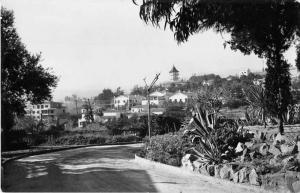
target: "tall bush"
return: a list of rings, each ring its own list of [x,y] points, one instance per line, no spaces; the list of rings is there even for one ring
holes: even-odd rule
[[[174,134],[167,133],[169,134],[159,135],[158,135],[151,137],[151,144],[148,140],[145,144],[143,152],[146,159],[147,159],[175,166],[180,166],[181,164],[181,160],[190,145],[190,144],[186,138],[184,138],[182,132],[178,132]]]

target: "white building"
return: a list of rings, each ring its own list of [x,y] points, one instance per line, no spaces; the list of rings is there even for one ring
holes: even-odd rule
[[[126,107],[129,108],[134,105],[140,105],[142,103],[142,99],[144,98],[143,96],[135,95],[121,95],[119,96],[114,98],[114,107],[117,108],[117,109]]]
[[[121,117],[122,113],[123,112],[117,111],[113,111],[114,110],[110,111],[107,111],[103,112],[102,121],[102,122],[106,122],[110,120],[117,119],[119,119]]]
[[[163,115],[161,114],[165,113],[165,108],[154,108],[150,109],[151,113],[157,115]]]
[[[85,118],[86,112],[88,110],[84,109],[81,109],[81,117],[82,118],[78,119],[78,127],[82,127],[87,126],[85,125],[89,122],[91,121],[89,121]]]
[[[144,111],[144,109],[142,105],[139,105],[135,106],[131,107],[131,108],[130,112],[133,113],[140,113]]]
[[[174,94],[170,97],[169,96],[169,101],[173,103],[186,103],[190,100],[191,100],[194,94],[189,92],[184,93],[180,92],[178,92]]]
[[[26,116],[30,116],[37,120],[50,118],[51,119],[55,119],[59,117],[57,116],[64,114],[65,112],[65,107],[59,102],[48,101],[40,104],[33,105],[29,103],[27,104],[25,110],[26,112]]]
[[[170,101],[173,102],[183,102],[183,103],[187,102],[188,98],[188,97],[187,95],[180,92],[176,93],[169,98]]]
[[[210,79],[212,80],[204,80],[202,83],[203,86],[211,86],[213,84],[214,80]]]
[[[248,76],[250,74],[250,70],[249,69],[245,71],[241,71],[239,74],[240,79],[242,76]]]
[[[155,92],[150,93],[150,103],[151,105],[155,105],[159,106],[163,104],[163,102],[168,100],[169,94],[170,93],[164,92],[155,91]],[[142,105],[148,105],[148,101],[146,98],[142,100]]]
[[[78,119],[78,127],[83,127],[87,125],[89,123],[91,123],[91,120],[87,120],[86,117],[87,109],[81,109],[81,118]],[[98,109],[93,110],[93,118],[95,122],[100,122],[101,120],[101,115],[100,117],[99,112],[101,112],[101,109],[98,108]]]

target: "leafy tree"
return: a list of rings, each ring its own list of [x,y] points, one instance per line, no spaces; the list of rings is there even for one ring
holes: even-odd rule
[[[89,99],[82,107],[84,110],[85,108],[85,112],[84,116],[87,122],[94,122],[94,111],[91,105]]]
[[[51,73],[48,69],[43,68],[40,63],[41,59],[41,54],[31,54],[26,48],[18,34],[14,25],[14,12],[1,7],[1,59],[1,81],[2,79],[1,88],[1,127],[4,131],[4,133],[9,131],[14,124],[14,117],[17,115],[23,115],[24,113],[25,102],[29,101],[33,103],[38,103],[44,100],[51,100],[51,89],[57,86],[57,77]]]
[[[110,105],[112,102],[112,100],[114,96],[114,94],[111,89],[107,88],[108,89],[103,89],[102,93],[99,94],[99,95],[95,97],[95,101],[98,101],[102,104],[106,105]]]
[[[140,87],[137,85],[135,85],[130,94],[133,95],[137,95],[146,96],[147,93],[147,89],[144,87]]]
[[[168,25],[174,33],[175,38],[179,43],[187,41],[190,36],[194,34],[205,30],[212,29],[218,33],[227,33],[231,35],[231,39],[224,43],[225,48],[228,44],[232,50],[236,51],[238,50],[245,54],[249,54],[253,53],[260,57],[266,58],[267,63],[266,88],[267,105],[269,112],[273,115],[278,117],[280,121],[279,131],[283,133],[283,115],[291,101],[289,65],[282,54],[299,38],[299,14],[300,4],[295,0],[233,0],[195,0],[191,1],[171,0],[167,1],[161,0],[144,0],[140,7],[140,16],[146,23],[151,22],[154,26],[160,26],[163,22],[165,29]]]
[[[118,87],[114,93],[114,96],[117,96],[124,95],[124,90],[121,89],[121,87]]]

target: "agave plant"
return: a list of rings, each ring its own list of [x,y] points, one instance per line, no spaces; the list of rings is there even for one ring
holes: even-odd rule
[[[266,102],[265,91],[263,87],[261,86],[250,86],[246,93],[245,91],[246,100],[250,107],[249,109],[248,107],[248,111],[246,115],[246,116],[252,114],[258,116],[256,117],[261,117],[261,120],[266,127]]]
[[[184,132],[184,134],[188,136],[191,140],[194,145],[191,149],[191,153],[195,156],[197,157],[197,161],[204,164],[214,163],[218,163],[221,162],[221,153],[212,135],[213,129],[214,127],[213,122],[208,113],[208,112],[198,105],[196,105],[194,109],[194,113],[190,121],[183,124]]]

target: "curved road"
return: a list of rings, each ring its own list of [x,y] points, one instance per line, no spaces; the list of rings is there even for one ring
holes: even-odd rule
[[[66,192],[64,191],[73,192],[168,192],[172,193],[181,192],[220,192],[224,193],[235,192],[241,192],[246,193],[251,191],[245,189],[229,186],[225,186],[214,182],[210,182],[196,178],[192,175],[171,173],[153,168],[145,167],[138,165],[134,160],[134,153],[141,147],[141,143],[132,145],[104,146],[97,146],[63,151],[34,156],[32,156],[11,162],[5,165],[2,177],[2,183],[1,187],[4,192],[33,192]]]

